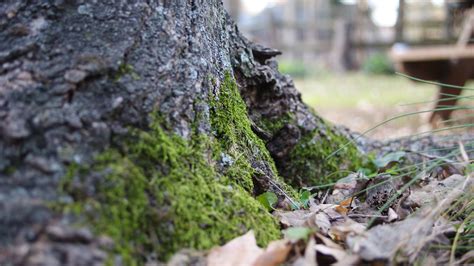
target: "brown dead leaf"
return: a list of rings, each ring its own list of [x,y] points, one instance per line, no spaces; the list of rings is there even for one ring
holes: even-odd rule
[[[365,231],[366,227],[362,224],[358,223],[351,219],[346,219],[343,224],[337,225],[331,228],[330,234],[334,240],[339,241],[345,241],[348,235],[353,236],[362,235]]]
[[[253,231],[250,231],[242,236],[235,238],[223,246],[214,248],[210,251],[207,257],[207,266],[238,266],[242,265],[265,266],[274,266],[282,264],[286,259],[292,248],[292,246],[288,240],[279,240],[271,242],[265,250],[264,250],[257,246]]]
[[[328,216],[331,221],[340,219],[344,217],[334,209],[338,205],[332,204],[321,204],[317,205],[312,205],[310,206],[310,210],[312,213],[316,213],[323,212],[328,215]]]
[[[270,243],[267,248],[257,259],[253,265],[258,266],[273,266],[282,264],[286,259],[288,255],[292,248],[292,246],[288,240],[278,240]]]
[[[315,247],[316,251],[324,255],[330,256],[334,258],[333,259],[337,261],[341,260],[346,254],[344,251],[344,250],[326,246],[321,244],[317,244]]]
[[[253,231],[249,231],[249,232],[242,236],[236,238],[232,240],[223,246],[214,248],[211,250],[207,258],[207,265],[212,266],[222,266],[253,265],[257,260],[259,256],[263,254],[263,250],[257,246],[255,238]]]
[[[454,164],[449,163],[445,163],[436,167],[430,172],[430,176],[435,179],[442,180],[449,177],[453,175],[461,175],[462,171],[455,166]]]
[[[358,192],[365,188],[369,180],[364,174],[360,173],[352,173],[346,177],[338,180],[334,186],[333,191],[328,200],[331,203],[337,203],[345,199],[354,195]]]
[[[312,238],[311,237],[306,246],[304,256],[302,256],[296,259],[296,260],[293,264],[293,266],[318,266],[316,259],[316,251],[315,249],[316,241]]]
[[[333,204],[321,204],[319,205],[311,205],[309,210],[285,211],[276,211],[272,214],[279,219],[280,223],[286,227],[306,227],[317,228],[321,232],[327,234],[332,225],[332,221],[336,221],[343,217],[336,210],[337,205]]]
[[[306,226],[308,220],[312,215],[311,211],[306,210],[286,211],[278,211],[278,210],[273,213],[274,216],[278,218],[281,224],[287,227],[299,227]]]
[[[344,207],[349,208],[352,203],[354,199],[354,197],[350,197],[340,202],[339,205]]]
[[[472,178],[465,177],[460,175],[451,175],[451,176],[441,181],[436,180],[432,180],[429,184],[419,189],[414,189],[410,194],[406,200],[405,205],[412,207],[417,207],[432,203],[434,201],[440,200],[444,199],[447,195],[451,193],[453,189],[466,182],[472,183]]]
[[[315,225],[319,230],[321,232],[326,235],[327,235],[331,227],[331,223],[327,214],[323,212],[319,212],[314,215],[314,221]]]
[[[343,215],[348,215],[346,214],[350,211],[348,209],[342,206],[339,205],[335,207],[335,210],[339,213]]]
[[[444,197],[439,201],[435,200],[430,202],[413,215],[404,220],[389,224],[379,225],[374,227],[362,234],[358,235],[348,235],[346,242],[348,247],[366,261],[383,260],[388,260],[392,261],[395,257],[399,260],[413,262],[416,257],[423,248],[429,243],[435,240],[443,239],[445,233],[451,230],[449,225],[438,224],[441,213],[449,207],[458,197],[467,192],[462,189],[472,189],[472,184],[465,188],[463,186],[465,178],[463,180],[454,176],[453,178],[461,182],[456,182],[457,186],[451,186],[447,192],[440,193]]]
[[[317,259],[318,263],[322,265],[326,265],[329,263],[336,263],[340,265],[353,265],[359,260],[358,256],[352,255],[346,252],[342,247],[331,240],[331,239],[327,238],[320,234],[316,234],[317,242],[321,244],[316,244],[314,248],[317,252]]]
[[[321,234],[317,233],[316,232],[315,237],[319,243],[323,243],[322,244],[331,248],[339,249],[342,250],[342,247],[330,239]]]
[[[343,215],[347,215],[348,211],[349,213],[350,206],[352,203],[354,198],[352,197],[350,197],[340,202],[339,205],[336,206],[335,209],[337,212]]]

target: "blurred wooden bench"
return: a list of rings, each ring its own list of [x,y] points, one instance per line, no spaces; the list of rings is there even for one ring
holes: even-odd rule
[[[474,25],[474,10],[471,10],[467,17],[461,34],[456,45],[431,46],[416,48],[398,49],[393,49],[391,53],[391,57],[395,63],[397,70],[413,77],[457,86],[464,86],[467,80],[474,79],[474,45],[468,44],[473,35]],[[456,96],[460,95],[462,91],[461,89],[443,86],[440,86],[438,93],[435,109],[442,109],[442,110],[435,110],[430,117],[430,123],[435,124],[438,119],[448,120],[453,110],[445,110],[441,108],[455,106],[457,102]]]

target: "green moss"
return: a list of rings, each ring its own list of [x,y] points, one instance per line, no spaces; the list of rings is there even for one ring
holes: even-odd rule
[[[294,119],[294,115],[288,112],[278,117],[269,119],[267,118],[262,118],[258,123],[261,128],[265,131],[273,135],[276,133],[287,124],[291,124]]]
[[[74,198],[74,202],[61,207],[63,211],[79,214],[83,221],[98,233],[108,235],[114,239],[116,244],[113,254],[121,254],[127,265],[143,263],[145,254],[155,252],[160,260],[166,260],[176,251],[183,248],[206,249],[223,243],[252,229],[255,231],[258,243],[264,245],[270,240],[279,238],[280,234],[278,223],[253,196],[253,177],[265,174],[254,165],[258,161],[265,163],[276,176],[275,166],[262,141],[252,132],[244,103],[240,97],[235,81],[227,74],[218,96],[210,99],[211,105],[210,120],[215,133],[215,139],[195,132],[189,141],[165,130],[160,119],[155,119],[148,131],[136,131],[132,140],[120,150],[111,149],[98,156],[93,164],[86,167],[73,165],[64,179],[62,189]],[[94,184],[95,192],[90,196],[90,184]],[[231,158],[227,164],[223,163],[226,156]]]
[[[321,119],[321,123],[317,129],[310,133],[305,135],[292,150],[288,159],[282,166],[281,172],[285,175],[285,181],[293,186],[297,188],[310,185],[321,185],[331,183],[347,175],[349,171],[356,171],[365,166],[365,161],[367,161],[364,157],[353,144],[348,145],[335,155],[328,158],[328,156],[346,144],[349,140],[344,136],[337,133],[333,126]],[[290,124],[296,125],[294,115],[288,112],[280,116],[271,119],[265,118],[261,118],[258,122],[259,127],[274,136],[283,126]],[[314,116],[318,117],[314,110],[310,109]]]
[[[4,169],[0,169],[0,173],[3,173],[7,175],[7,176],[11,175],[15,173],[17,169],[15,166],[11,165],[10,165]]]
[[[139,80],[140,78],[139,76],[134,69],[134,68],[132,65],[124,63],[123,63],[119,65],[117,71],[114,73],[113,78],[114,81],[117,81],[124,76],[129,75],[135,80]]]
[[[89,177],[86,169],[73,167],[70,176],[78,180],[65,182],[64,189],[74,196],[76,202],[66,208],[86,215],[86,221],[92,224],[96,232],[111,236],[116,242],[115,252],[121,255],[129,265],[140,260],[140,255],[155,251],[161,259],[166,259],[180,248],[207,249],[215,245],[221,244],[251,229],[255,230],[259,243],[264,244],[279,237],[278,225],[271,215],[231,176],[218,174],[205,158],[205,151],[209,148],[205,137],[200,136],[189,142],[175,135],[166,134],[159,124],[154,124],[151,132],[141,132],[137,144],[130,146],[126,156],[115,150],[108,151],[99,156],[92,168],[93,172],[101,174],[95,197],[87,198],[74,191],[72,184],[85,182]]]
[[[321,126],[326,128],[319,128],[308,134],[301,139],[291,152],[289,165],[287,172],[292,180],[286,180],[296,186],[329,184],[347,175],[347,171],[355,171],[362,167],[363,163],[363,156],[353,144],[347,145],[340,151],[334,155],[329,157],[332,153],[347,144],[348,140],[346,137],[335,132],[331,125],[325,123]]]
[[[253,185],[252,178],[257,176],[268,177],[268,171],[272,174],[271,178],[277,181],[280,186],[291,196],[295,196],[296,192],[282,181],[278,175],[273,159],[266,148],[264,143],[252,130],[245,103],[241,97],[235,80],[227,73],[218,93],[220,94],[210,98],[211,114],[211,123],[216,138],[219,142],[220,146],[214,149],[215,156],[229,155],[235,162],[226,170],[226,174],[235,180],[248,191],[252,193]],[[260,167],[253,167],[258,164]]]

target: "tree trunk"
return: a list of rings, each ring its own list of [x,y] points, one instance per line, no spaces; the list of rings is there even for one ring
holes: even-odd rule
[[[335,156],[327,157],[349,139],[353,134],[328,124],[304,105],[290,78],[279,73],[275,59],[278,51],[250,43],[239,32],[218,0],[160,1],[10,1],[0,3],[0,241],[0,262],[16,264],[100,264],[108,260],[116,264],[158,260],[165,261],[180,248],[209,249],[253,228],[261,245],[280,236],[277,222],[254,197],[266,191],[274,191],[281,201],[292,201],[301,185],[313,185],[331,181],[322,177],[339,170],[355,170],[363,164],[363,154],[355,145],[349,145]]]
[[[116,245],[107,252],[120,256],[127,263],[134,260],[143,261],[151,254],[164,261],[177,249],[186,247],[205,249],[253,229],[262,243],[279,236],[276,222],[253,197],[266,191],[274,191],[282,200],[296,195],[288,184],[299,185],[321,182],[318,178],[340,167],[352,168],[352,160],[341,156],[332,160],[330,167],[322,166],[323,159],[346,138],[314,114],[303,103],[291,80],[279,73],[274,58],[278,51],[252,44],[241,35],[224,10],[221,1],[195,1],[124,2],[120,1],[58,1],[25,3],[21,1],[9,1],[1,4],[0,85],[1,146],[0,165],[2,179],[0,229],[2,245],[9,248],[14,241],[30,243],[31,249],[27,254],[15,254],[24,261],[46,260],[75,261],[80,245],[87,244],[88,252],[81,252],[82,261],[91,262],[105,259],[104,248],[96,236],[99,232],[112,238]],[[71,228],[78,223],[91,230],[93,234]],[[352,146],[347,152],[357,160],[358,150]],[[61,257],[53,252],[61,241]],[[14,248],[1,253],[7,257]]]

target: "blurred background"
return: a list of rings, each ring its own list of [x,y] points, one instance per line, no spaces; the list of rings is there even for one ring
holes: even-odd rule
[[[414,82],[395,73],[395,66],[389,54],[392,49],[424,48],[440,45],[455,45],[461,36],[474,1],[469,0],[269,0],[224,0],[225,6],[246,37],[253,41],[279,50],[284,53],[278,58],[280,71],[292,76],[306,103],[311,106],[321,115],[332,122],[345,125],[354,130],[362,132],[387,119],[400,114],[432,109],[438,92],[438,86]],[[379,139],[395,138],[428,131],[432,128],[428,122],[430,112],[417,115],[410,115],[389,123],[373,131],[370,135]],[[453,112],[454,121],[465,123],[469,122],[469,109]],[[464,91],[461,104],[471,104],[472,91]],[[474,83],[470,81],[465,85],[472,88]],[[470,34],[468,42],[473,40]]]

